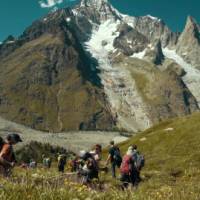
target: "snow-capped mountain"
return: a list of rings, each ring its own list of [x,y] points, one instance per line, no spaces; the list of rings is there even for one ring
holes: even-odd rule
[[[172,32],[162,20],[149,15],[138,17],[125,15],[119,12],[106,0],[82,0],[79,5],[71,9],[67,8],[56,11],[35,22],[18,38],[14,38],[12,43],[3,42],[0,46],[0,75],[0,87],[4,88],[0,94],[0,114],[7,118],[39,129],[59,131],[73,129],[121,129],[135,132],[146,129],[161,120],[172,117],[185,115],[199,110],[200,102],[200,94],[199,89],[200,77],[199,64],[200,46],[199,42],[200,28],[193,18],[189,17],[185,29],[181,34]],[[28,98],[31,103],[24,103],[21,98],[23,92],[23,98]],[[17,57],[22,63],[21,65],[16,62]],[[19,72],[17,78],[12,78],[16,73]],[[10,81],[5,85],[5,78]],[[53,104],[54,111],[50,112]],[[15,109],[8,109],[11,105]],[[16,98],[12,99],[15,93]]]

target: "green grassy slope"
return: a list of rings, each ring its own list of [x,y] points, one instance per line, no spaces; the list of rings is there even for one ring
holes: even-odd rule
[[[171,119],[149,129],[142,133],[137,135],[126,142],[122,143],[120,146],[123,153],[125,153],[128,147],[133,144],[137,145],[140,152],[145,155],[146,160],[146,164],[142,172],[143,181],[141,184],[137,193],[142,199],[182,199],[180,200],[189,199],[200,199],[200,185],[199,187],[200,172],[199,168],[200,164],[200,113],[196,113],[190,116],[176,119]]]
[[[142,133],[137,135],[121,145],[122,151],[125,151],[129,145],[133,144],[137,144],[140,151],[145,154],[146,160],[146,170],[152,169],[167,172],[171,170],[178,169],[184,170],[183,171],[191,166],[196,167],[200,166],[200,113],[193,114],[194,115],[177,119],[171,120],[166,121],[154,127],[149,129]],[[168,129],[174,129],[172,130],[166,130]]]
[[[102,199],[109,200],[114,199],[125,200],[129,199],[138,200],[189,200],[200,200],[200,187],[199,183],[200,175],[200,171],[199,167],[200,163],[200,113],[196,113],[190,116],[182,118],[174,119],[164,122],[133,137],[129,140],[119,145],[123,154],[124,154],[129,146],[133,144],[137,144],[140,152],[144,154],[146,158],[146,164],[141,174],[142,181],[137,189],[123,191],[119,189],[120,181],[111,179],[110,173],[106,175],[102,173],[100,175],[100,180],[105,186],[103,190],[92,190],[78,184],[71,183],[69,179],[54,181],[48,178],[55,175],[58,175],[54,168],[47,171],[43,169],[31,170],[27,171],[17,168],[14,173],[15,180],[19,180],[22,176],[26,181],[18,184],[14,184],[8,180],[4,180],[0,179],[4,189],[0,190],[0,194],[3,200],[5,199],[18,200],[16,199],[25,200],[29,195],[31,199],[81,199],[79,200],[88,199]],[[107,148],[104,151],[104,159],[107,154]],[[35,184],[37,181],[37,187]]]

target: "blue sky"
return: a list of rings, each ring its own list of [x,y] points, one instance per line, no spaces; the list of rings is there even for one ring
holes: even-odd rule
[[[191,15],[195,17],[198,22],[200,22],[200,0],[109,0],[113,5],[123,13],[137,16],[150,14],[150,15],[162,18],[168,25],[173,31],[182,31],[184,26],[187,15]],[[0,5],[0,41],[4,40],[7,36],[11,34],[17,36],[21,34],[26,27],[30,25],[35,20],[43,16],[49,12],[56,7],[63,7],[70,6],[75,4],[80,0],[1,0]],[[54,2],[58,4],[53,7]]]

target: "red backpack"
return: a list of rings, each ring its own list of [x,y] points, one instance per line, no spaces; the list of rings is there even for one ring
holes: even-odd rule
[[[125,155],[123,158],[122,163],[120,168],[120,172],[124,174],[128,174],[127,175],[130,173],[131,169],[131,161],[132,157],[129,155]]]

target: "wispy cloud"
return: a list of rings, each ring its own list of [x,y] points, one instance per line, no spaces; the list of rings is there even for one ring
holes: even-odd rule
[[[43,0],[39,1],[40,6],[43,8],[50,8],[56,6],[58,4],[64,3],[63,2],[63,0]]]

